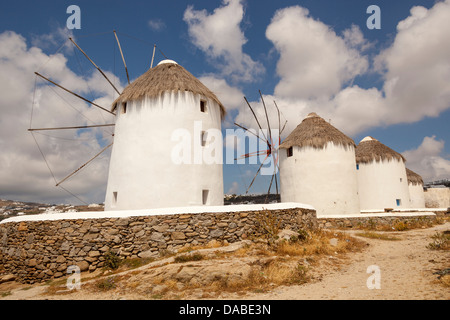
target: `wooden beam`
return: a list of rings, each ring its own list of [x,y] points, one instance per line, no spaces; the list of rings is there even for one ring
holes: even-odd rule
[[[56,130],[75,129],[80,129],[89,128],[100,127],[115,126],[115,124],[102,124],[104,125],[99,125],[81,126],[64,127],[46,128],[42,128],[28,129],[28,131],[37,131],[52,130]]]
[[[73,92],[68,89],[65,88],[51,80],[45,77],[37,72],[35,72],[35,74],[47,81],[53,84],[71,94],[83,100],[84,101],[89,103],[111,114],[116,115],[115,113],[107,109],[102,107],[95,103]]]
[[[88,161],[62,180],[55,185],[58,186],[65,181],[78,172],[87,165],[91,162],[106,150],[114,144],[112,142],[111,144],[102,149],[101,151]]]
[[[130,84],[130,80],[128,71],[127,67],[122,50],[118,37],[115,30],[113,31],[119,48],[120,52],[124,65],[127,77],[128,83],[129,84]]]
[[[83,54],[94,66],[103,76],[110,84],[115,90],[119,95],[121,94],[114,85],[104,73],[89,57],[75,42],[70,36],[69,39]]]

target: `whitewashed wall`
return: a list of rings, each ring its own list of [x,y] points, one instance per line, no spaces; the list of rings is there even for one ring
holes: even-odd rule
[[[323,149],[315,149],[311,147],[301,148],[294,146],[292,157],[287,157],[287,149],[279,149],[280,169],[280,176],[281,202],[298,202],[312,205],[316,210],[318,215],[355,214],[360,214],[356,172],[355,151],[353,147],[345,148],[341,146],[336,146],[331,142]]]
[[[408,183],[409,192],[410,196],[410,207],[413,208],[425,208],[425,197],[424,193],[423,186],[422,184],[416,184]]]
[[[158,98],[146,99],[140,101],[128,102],[126,114],[122,113],[122,106],[118,106],[113,149],[110,162],[108,182],[105,203],[105,210],[146,209],[155,208],[203,205],[203,190],[209,190],[208,197],[206,205],[223,205],[223,181],[222,164],[206,164],[200,159],[194,159],[193,153],[198,150],[205,151],[200,142],[201,132],[212,128],[221,129],[221,117],[219,105],[211,100],[207,100],[207,113],[200,112],[200,100],[205,98],[187,92],[167,92]],[[182,128],[191,134],[186,143],[186,150],[192,154],[187,157],[191,160],[189,164],[180,164],[174,163],[172,155],[173,149],[180,146],[182,139],[173,139],[173,133]],[[220,146],[218,157],[222,161],[222,150]],[[114,200],[113,193],[117,193],[117,200]]]
[[[403,161],[393,160],[388,161],[382,161],[378,162],[374,161],[366,164],[360,163],[357,171],[358,183],[358,188],[361,210],[366,210],[390,208],[410,208],[410,198],[405,166]],[[397,207],[396,199],[401,199],[401,205]]]
[[[450,207],[450,188],[428,188],[426,192],[424,193],[425,199],[426,207],[431,208],[446,208]]]

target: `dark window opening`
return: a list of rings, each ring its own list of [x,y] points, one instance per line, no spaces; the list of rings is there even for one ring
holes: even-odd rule
[[[122,114],[125,114],[127,111],[127,104],[125,101],[122,106]]]
[[[293,155],[293,147],[289,147],[287,150],[287,157],[292,157]]]
[[[201,134],[201,143],[202,147],[206,146],[207,137],[207,133],[204,131],[202,131]]]
[[[205,189],[203,190],[202,191],[202,204],[204,205],[208,204],[208,200],[209,190]]]
[[[117,200],[118,192],[113,192],[113,200],[112,204],[114,207],[117,203]]]
[[[207,113],[207,104],[205,100],[200,100],[200,111],[204,113]]]

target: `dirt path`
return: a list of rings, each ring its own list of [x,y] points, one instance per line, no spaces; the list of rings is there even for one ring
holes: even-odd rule
[[[267,293],[249,293],[245,295],[239,295],[230,293],[221,295],[216,299],[259,299],[276,300],[341,299],[347,300],[356,299],[381,299],[396,300],[400,299],[441,300],[450,300],[450,289],[437,281],[437,275],[432,273],[450,267],[450,251],[430,250],[425,247],[432,241],[431,237],[438,232],[450,229],[450,222],[427,229],[419,229],[387,234],[394,235],[402,240],[394,241],[360,238],[370,244],[367,248],[361,252],[349,254],[346,263],[340,264],[340,268],[329,268],[321,273],[321,279],[303,285],[278,287]],[[12,283],[5,283],[0,285],[0,293],[9,291],[10,295],[0,296],[0,300],[37,299],[139,299],[146,298],[135,294],[125,294],[118,292],[90,292],[83,290],[66,295],[55,295],[51,296],[44,294],[48,286],[41,285],[29,286]],[[367,273],[368,266],[376,266],[380,272],[380,289],[368,289],[367,284],[368,277],[374,277],[374,273]],[[201,295],[191,297],[198,300]],[[353,234],[358,231],[347,231]]]
[[[431,242],[430,238],[438,231],[450,230],[450,224],[448,223],[427,229],[410,230],[406,232],[388,233],[390,235],[395,235],[403,240],[399,241],[376,240],[364,238],[370,245],[364,252],[356,253],[351,257],[351,262],[341,270],[332,271],[324,277],[321,281],[300,286],[282,287],[276,289],[269,293],[261,294],[249,294],[243,298],[248,299],[280,299],[284,300],[295,299],[305,300],[310,299],[342,299],[346,300],[355,299],[367,300],[372,299],[405,300],[410,299],[433,300],[437,299],[450,300],[450,288],[445,287],[436,281],[437,277],[433,272],[446,268],[450,268],[450,251],[438,251],[427,249],[426,246]],[[375,273],[367,273],[367,268],[372,265],[378,266],[380,271],[380,289],[368,289],[366,280]]]

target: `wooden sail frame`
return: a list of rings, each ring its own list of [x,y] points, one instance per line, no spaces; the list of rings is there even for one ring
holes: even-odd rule
[[[264,110],[268,131],[268,136],[265,135],[260,121],[251,105],[244,95],[244,99],[252,114],[260,130],[262,136],[258,135],[254,131],[250,130],[244,126],[235,122],[234,124],[245,131],[250,133],[267,144],[267,149],[245,154],[244,154],[234,160],[249,158],[249,157],[266,155],[264,159],[261,163],[245,193],[248,194],[256,179],[266,161],[270,156],[274,157],[274,171],[272,175],[265,200],[267,203],[273,183],[274,179],[275,181],[276,194],[279,195],[277,170],[279,169],[278,157],[277,152],[275,152],[272,130],[269,119],[266,104],[263,95],[259,89],[259,93]],[[275,101],[273,101],[277,111],[279,136],[278,139],[278,147],[281,143],[281,135],[285,128],[287,123],[287,119],[281,129],[281,112]]]

